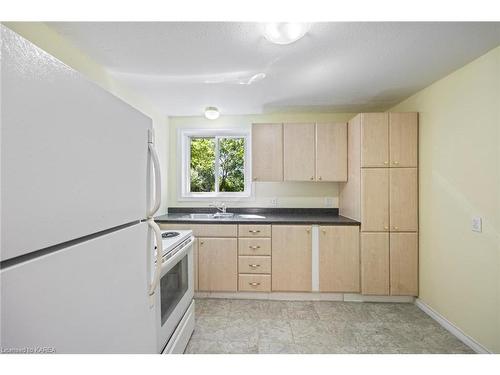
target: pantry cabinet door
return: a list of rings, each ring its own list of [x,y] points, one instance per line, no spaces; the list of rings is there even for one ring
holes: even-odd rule
[[[272,291],[283,291],[310,292],[312,289],[312,249],[311,226],[297,225],[272,225]]]
[[[389,295],[390,290],[389,285],[389,233],[361,233],[361,293],[365,295]]]
[[[389,168],[363,168],[361,172],[361,231],[389,231]]]
[[[314,181],[315,177],[315,124],[309,123],[303,124],[283,124],[284,134],[284,181]]]
[[[255,181],[283,181],[283,124],[252,124],[252,179]]]
[[[390,175],[390,231],[418,231],[418,173],[416,168],[390,168]]]
[[[319,288],[321,292],[360,292],[360,260],[359,237],[359,226],[321,226],[319,234]]]
[[[347,181],[347,123],[322,123],[316,125],[316,181]]]
[[[389,138],[388,115],[387,113],[363,113],[361,119],[362,119],[361,138],[361,167],[389,167]]]
[[[237,238],[198,238],[198,286],[200,291],[237,291],[238,282],[237,279]]]
[[[389,131],[390,163],[390,167],[417,167],[418,163],[418,113],[389,113]]]
[[[399,295],[418,296],[418,233],[390,233],[390,291],[391,295]]]

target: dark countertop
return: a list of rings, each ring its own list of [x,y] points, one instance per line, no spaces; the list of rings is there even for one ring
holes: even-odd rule
[[[360,225],[360,222],[339,215],[336,208],[247,208],[228,208],[227,212],[235,214],[232,218],[193,219],[188,216],[191,213],[216,213],[215,209],[210,207],[197,208],[187,207],[169,207],[168,214],[155,217],[155,221],[161,223],[182,223],[205,224],[307,224],[330,225]],[[241,218],[237,214],[255,214],[265,216],[263,219],[253,218]]]

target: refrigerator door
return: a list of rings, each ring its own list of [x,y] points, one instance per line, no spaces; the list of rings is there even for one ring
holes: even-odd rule
[[[80,74],[4,26],[0,25],[2,39],[1,58],[1,261],[145,218],[150,208],[149,181],[150,156],[148,152],[148,132],[151,128],[151,119],[85,78]]]
[[[156,353],[155,310],[150,308],[148,293],[150,278],[150,253],[145,248],[151,249],[152,235],[146,223],[140,223],[27,261],[1,270],[0,279],[2,301],[1,308],[1,334],[0,345],[4,351],[22,348],[36,351],[38,347],[48,352],[65,353]]]

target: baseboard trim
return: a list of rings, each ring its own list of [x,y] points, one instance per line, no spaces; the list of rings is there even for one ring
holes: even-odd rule
[[[366,295],[346,293],[344,295],[344,301],[349,302],[375,302],[398,303],[414,303],[414,296],[393,296],[371,295]]]
[[[431,307],[425,303],[421,300],[417,298],[415,301],[415,305],[441,325],[444,328],[477,353],[482,354],[491,354],[493,353],[474,339],[465,333],[459,328]]]
[[[414,303],[414,297],[404,296],[366,296],[358,294],[348,293],[336,293],[314,292],[195,292],[195,298],[210,298],[233,299],[252,299],[271,300],[294,301],[334,301],[357,302],[379,302],[402,303]]]

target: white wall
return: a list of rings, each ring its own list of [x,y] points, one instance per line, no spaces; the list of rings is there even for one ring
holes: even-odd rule
[[[356,114],[349,113],[291,113],[278,113],[258,115],[222,116],[216,120],[208,120],[203,117],[169,117],[169,124],[170,143],[169,150],[169,161],[168,198],[169,206],[184,207],[190,206],[195,207],[206,206],[213,200],[197,201],[185,201],[179,200],[178,192],[179,188],[180,162],[180,152],[178,148],[178,129],[194,129],[198,128],[207,129],[222,129],[233,128],[250,129],[252,123],[281,122],[346,122]],[[325,196],[333,198],[333,207],[338,207],[338,183],[328,182],[252,182],[253,198],[239,201],[227,201],[229,206],[261,207],[271,207],[271,198],[278,198],[278,207],[324,207]]]
[[[421,91],[394,107],[391,111],[419,111],[419,160],[420,270],[420,299],[492,352],[500,353],[500,46]],[[471,219],[475,215],[483,218],[483,233],[471,232]]]

